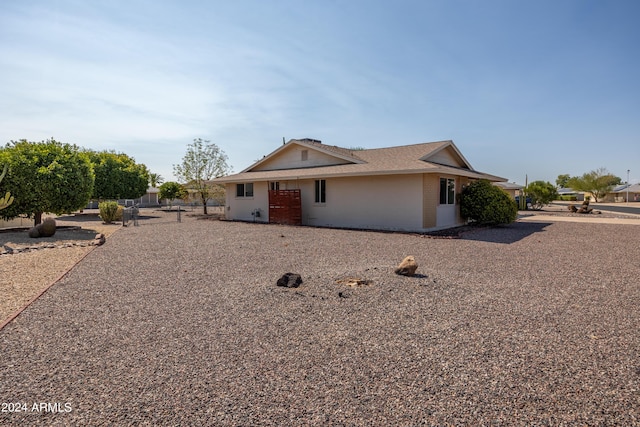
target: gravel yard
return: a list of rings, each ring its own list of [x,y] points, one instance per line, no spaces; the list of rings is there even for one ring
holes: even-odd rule
[[[639,226],[564,222],[519,222],[506,227],[472,231],[460,239],[437,239],[413,235],[198,220],[185,216],[180,224],[160,217],[116,232],[0,332],[0,425],[606,425],[640,425],[640,255]],[[407,255],[414,255],[419,265],[417,277],[397,277],[392,270]],[[275,281],[287,271],[301,274],[304,282],[299,288],[276,288]],[[352,277],[370,280],[370,285],[352,287],[335,282]]]

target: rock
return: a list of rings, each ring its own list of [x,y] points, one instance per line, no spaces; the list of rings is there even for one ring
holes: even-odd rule
[[[40,233],[38,227],[32,227],[28,232],[28,236],[31,238],[38,238],[40,237]]]
[[[593,208],[589,208],[589,202],[590,201],[586,200],[585,201],[584,200],[580,209],[578,209],[576,213],[585,214],[590,214],[593,210]]]
[[[101,233],[97,233],[94,239],[94,244],[97,246],[99,246],[105,243],[106,241],[106,237]]]
[[[365,286],[373,284],[373,281],[368,279],[352,278],[349,278],[345,279],[337,280],[336,283],[346,285],[351,287],[360,286]]]
[[[395,273],[399,275],[412,276],[414,275],[416,270],[418,266],[413,256],[407,256],[398,266],[395,270]]]
[[[57,228],[56,221],[52,218],[47,218],[41,222],[37,227],[41,237],[50,237],[56,234],[56,230],[56,226]]]
[[[568,210],[572,212],[573,213],[575,213],[579,210],[572,204],[568,206]]]
[[[277,282],[277,286],[292,288],[296,288],[302,284],[302,277],[298,274],[288,272],[284,274]]]

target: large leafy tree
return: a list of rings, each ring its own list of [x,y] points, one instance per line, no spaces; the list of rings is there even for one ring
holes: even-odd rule
[[[231,169],[227,162],[228,159],[226,155],[217,145],[210,143],[210,141],[197,138],[187,147],[187,151],[182,160],[182,163],[173,166],[175,175],[186,184],[187,188],[193,190],[198,196],[204,207],[204,214],[207,215],[207,202],[221,191],[219,184],[212,184],[210,181],[215,178],[223,176],[229,173]]]
[[[88,150],[87,153],[93,165],[95,173],[95,186],[91,199],[101,200],[136,199],[142,197],[146,192],[148,188],[149,176],[149,172],[147,168],[144,164],[137,164],[134,159],[125,154],[112,151],[102,151],[98,152]]]
[[[81,152],[77,146],[63,143],[51,139],[43,142],[30,142],[26,140],[12,141],[0,150],[0,163],[5,163],[10,166],[3,182],[14,197],[14,202],[0,213],[4,219],[11,219],[23,214],[33,218],[36,225],[40,223],[44,212],[58,214],[69,213],[82,208],[88,203],[93,190],[94,180],[93,167],[86,153]]]
[[[557,176],[556,182],[557,188],[566,188],[567,186],[567,184],[571,177],[569,174],[562,174]]]
[[[159,195],[160,199],[164,199],[169,200],[170,208],[172,205],[172,200],[177,199],[185,198],[188,194],[187,190],[180,184],[176,182],[170,181],[162,184],[159,188],[160,192]]]
[[[547,205],[558,197],[558,193],[556,187],[551,183],[544,181],[533,181],[525,189],[526,196],[531,199],[531,203],[534,209],[539,210],[544,206]]]
[[[596,202],[612,190],[614,186],[619,184],[622,182],[621,178],[609,173],[606,168],[599,168],[599,169],[586,173],[579,177],[572,177],[567,181],[567,186],[576,191],[582,191],[591,193],[594,198],[595,203]]]

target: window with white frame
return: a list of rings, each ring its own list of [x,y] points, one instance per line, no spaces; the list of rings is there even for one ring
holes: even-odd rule
[[[315,203],[326,203],[326,180],[322,179],[320,180],[315,180]]]
[[[240,198],[247,197],[253,197],[253,183],[238,183],[240,184],[236,184],[236,197]]]
[[[280,182],[270,182],[270,189],[273,191],[278,191],[280,188]]]
[[[449,178],[440,178],[440,204],[442,205],[451,204],[455,204],[455,179]]]

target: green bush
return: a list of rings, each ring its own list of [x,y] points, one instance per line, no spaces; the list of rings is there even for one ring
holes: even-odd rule
[[[573,195],[561,195],[563,196],[559,196],[559,199],[563,201],[577,201],[577,196]]]
[[[123,216],[124,206],[120,205],[118,205],[114,221],[121,221],[123,220]]]
[[[461,195],[461,215],[469,221],[481,225],[489,225],[508,224],[516,220],[517,214],[517,205],[514,199],[510,195],[500,188],[492,184],[487,180],[477,180],[463,188]]]
[[[117,220],[119,208],[119,205],[114,201],[106,201],[104,202],[100,202],[98,206],[99,208],[99,216],[105,223],[109,224]],[[122,211],[120,208],[120,218],[122,218]]]
[[[553,201],[557,199],[558,195],[556,187],[551,183],[543,181],[534,181],[527,186],[524,191],[531,200],[532,205],[534,209],[539,210]]]

